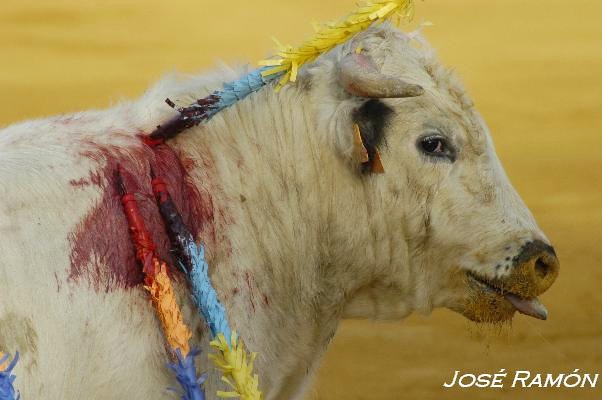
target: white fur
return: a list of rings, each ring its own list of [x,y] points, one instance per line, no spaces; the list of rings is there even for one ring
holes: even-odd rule
[[[401,318],[414,311],[428,312],[434,307],[460,308],[466,296],[460,270],[472,270],[493,278],[493,264],[518,250],[525,240],[545,238],[502,171],[486,128],[455,78],[439,64],[423,39],[384,25],[359,35],[354,42],[341,46],[301,71],[300,80],[277,93],[267,87],[206,123],[184,133],[169,143],[194,159],[212,158],[221,191],[214,200],[227,211],[230,223],[216,222],[232,251],[227,256],[220,242],[209,248],[212,281],[222,297],[231,321],[252,351],[260,352],[256,365],[266,399],[300,399],[342,317]],[[149,131],[176,113],[162,102],[168,96],[184,106],[238,75],[224,71],[212,76],[165,79],[138,100],[105,110],[21,123],[0,131],[0,317],[0,349],[9,352],[20,350],[23,357],[17,368],[17,386],[25,399],[163,399],[167,387],[176,385],[166,368],[161,332],[142,289],[99,293],[86,285],[68,281],[70,245],[68,235],[102,195],[94,186],[73,190],[68,181],[87,176],[97,165],[79,155],[78,144],[83,138],[126,148],[140,145],[135,134]],[[395,112],[382,153],[385,175],[361,175],[354,163],[351,113],[365,100],[349,96],[337,83],[336,62],[359,43],[384,72],[424,86],[426,94],[418,98],[384,100]],[[417,152],[415,142],[429,125],[442,128],[459,148],[457,163],[431,163]],[[178,289],[188,322],[200,331],[205,329],[191,307],[184,288]],[[196,331],[195,341],[203,346],[201,369],[209,371],[207,337]],[[206,184],[201,166],[191,173],[199,188]],[[214,375],[208,386],[209,399],[218,384]],[[263,296],[269,297],[269,306],[260,304]],[[228,296],[235,288],[241,290],[237,296]],[[252,277],[251,284],[245,283],[245,273]]]

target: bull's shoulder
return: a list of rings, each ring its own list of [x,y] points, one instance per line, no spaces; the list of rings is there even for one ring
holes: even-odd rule
[[[114,274],[107,279],[112,282],[119,280],[122,286],[138,277],[134,270],[128,245],[128,231],[112,179],[114,169],[121,163],[125,163],[124,154],[139,165],[146,163],[144,148],[136,136],[136,129],[129,127],[125,116],[111,111],[80,113],[27,122],[12,126],[0,132],[0,232],[3,238],[0,247],[4,262],[0,266],[0,274],[4,271],[19,278],[16,272],[24,268],[49,282],[55,282],[59,285],[84,279],[90,283],[100,283],[100,276],[108,276],[107,265],[116,265]]]
[[[28,194],[35,194],[39,197],[44,197],[61,185],[61,181],[75,179],[90,169],[90,164],[82,153],[86,143],[103,143],[109,141],[111,135],[102,133],[112,130],[106,120],[107,112],[84,112],[18,123],[0,131],[0,186],[5,192],[1,199],[3,204],[14,198],[21,198]]]
[[[96,204],[111,202],[111,213],[120,212],[112,185],[113,172],[118,165],[124,166],[141,181],[131,183],[134,191],[149,192],[149,164],[155,155],[140,141],[140,136],[153,131],[157,126],[177,113],[163,102],[167,96],[184,105],[220,86],[218,76],[184,77],[174,75],[161,81],[137,100],[124,102],[106,110],[81,112],[22,122],[0,130],[0,219],[5,226],[0,228],[5,233],[15,232],[17,228],[24,226],[31,231],[36,225],[49,227],[58,224],[73,227],[85,220]],[[180,169],[174,152],[164,151],[160,154],[162,167],[169,168],[171,177]]]

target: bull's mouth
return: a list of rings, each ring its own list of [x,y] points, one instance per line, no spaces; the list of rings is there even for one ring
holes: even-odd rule
[[[537,297],[529,298],[524,298],[517,294],[503,288],[500,284],[493,282],[474,273],[469,270],[466,274],[470,282],[488,294],[503,298],[513,306],[518,311],[523,314],[542,320],[547,320],[548,312],[544,305],[541,303]]]

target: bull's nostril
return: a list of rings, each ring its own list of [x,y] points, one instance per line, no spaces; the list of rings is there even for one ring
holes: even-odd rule
[[[538,258],[535,264],[535,271],[539,277],[544,278],[548,273],[550,269],[550,267],[542,258]]]
[[[505,288],[525,299],[531,299],[546,291],[553,283],[558,275],[559,265],[557,258],[554,253],[551,246],[539,240],[535,240],[524,245],[521,249],[519,254],[512,259],[513,271],[506,278]]]

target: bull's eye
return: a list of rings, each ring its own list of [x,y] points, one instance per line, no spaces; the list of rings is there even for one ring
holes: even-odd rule
[[[431,157],[442,158],[446,159],[450,161],[455,161],[455,151],[446,138],[440,135],[431,135],[420,138],[417,144],[420,151],[426,155]]]

